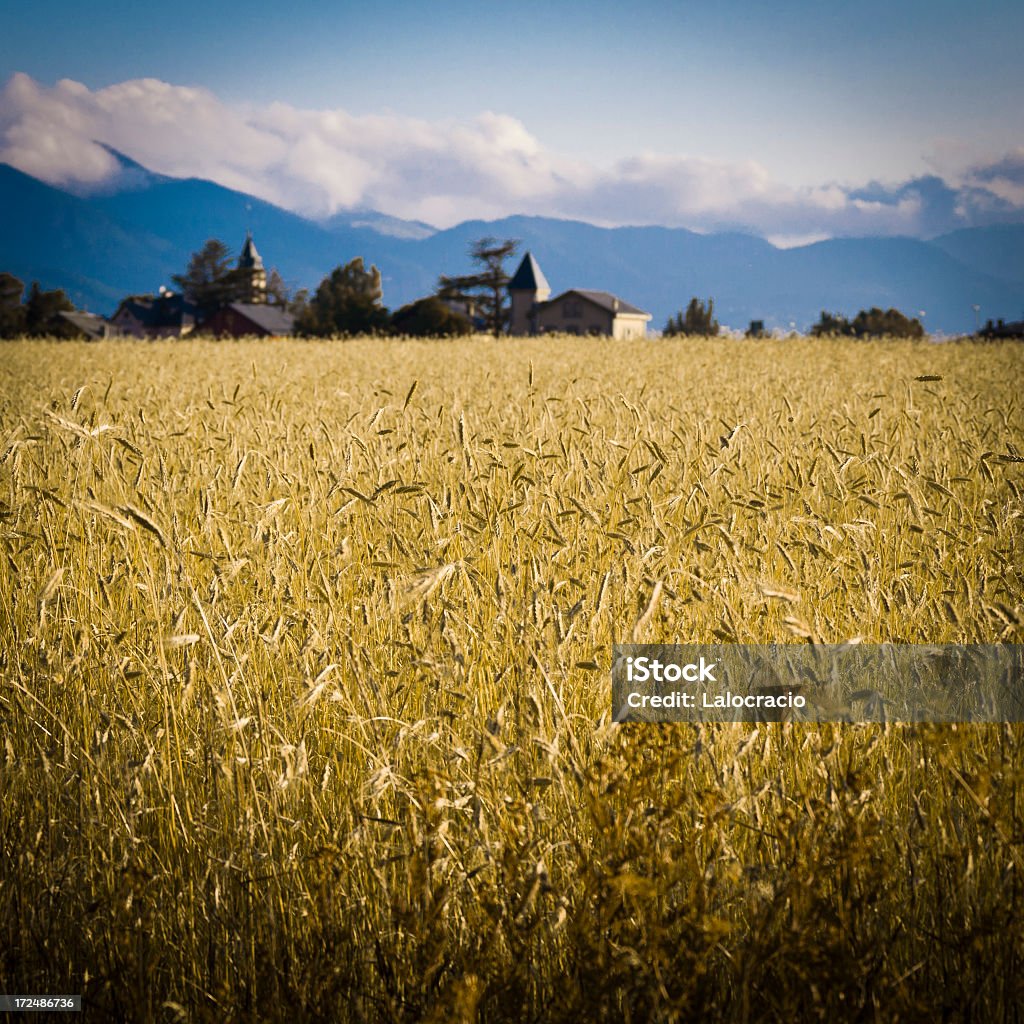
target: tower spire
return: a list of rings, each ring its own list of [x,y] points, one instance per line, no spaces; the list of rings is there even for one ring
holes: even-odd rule
[[[256,249],[250,229],[247,233],[238,261],[237,267],[241,281],[241,301],[252,304],[266,303],[267,299],[266,290],[266,273],[262,258]]]
[[[529,250],[524,256],[517,270],[507,285],[511,301],[511,315],[510,332],[515,335],[534,334],[533,312],[535,304],[543,302],[550,297],[551,289],[538,263]]]

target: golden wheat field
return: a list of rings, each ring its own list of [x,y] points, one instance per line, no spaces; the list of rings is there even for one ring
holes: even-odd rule
[[[1024,998],[1024,725],[617,725],[609,719],[613,642],[1010,642],[1024,641],[1023,348],[1019,346],[839,341],[544,341],[9,343],[0,348],[0,992],[82,993],[86,1019],[129,1021],[574,1021],[1019,1020]]]

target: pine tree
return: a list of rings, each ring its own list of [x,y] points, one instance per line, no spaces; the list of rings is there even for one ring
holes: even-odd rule
[[[185,274],[172,275],[172,280],[190,302],[196,306],[201,320],[237,299],[242,283],[237,269],[232,267],[230,249],[218,239],[209,239],[202,249],[192,254]]]
[[[663,336],[715,336],[719,333],[720,327],[713,314],[713,299],[708,299],[706,304],[694,296],[689,303],[685,315],[680,310],[674,317],[670,316],[663,331]]]
[[[63,291],[59,289],[44,291],[37,282],[32,282],[24,308],[24,328],[27,333],[34,336],[44,336],[50,334],[54,317],[61,312],[74,310],[74,306]]]
[[[518,240],[499,241],[489,236],[472,243],[469,256],[481,268],[477,274],[453,277],[443,276],[438,281],[438,294],[441,299],[465,303],[467,308],[476,308],[491,334],[497,339],[507,329],[511,307],[506,302],[507,288],[510,277],[505,268],[505,261],[515,254],[519,244]]]
[[[336,267],[319,285],[316,292],[298,318],[296,325],[297,332],[304,335],[321,336],[372,334],[386,330],[388,323],[388,312],[382,305],[382,287],[380,271],[374,265],[366,271],[362,257],[357,257],[344,266]]]

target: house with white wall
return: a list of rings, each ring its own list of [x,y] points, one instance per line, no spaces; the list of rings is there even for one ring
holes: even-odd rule
[[[646,337],[647,324],[652,318],[650,314],[606,291],[583,289],[570,289],[550,299],[551,289],[535,257],[528,251],[508,285],[511,304],[510,333],[514,335],[533,335],[549,333],[606,336],[618,339]]]

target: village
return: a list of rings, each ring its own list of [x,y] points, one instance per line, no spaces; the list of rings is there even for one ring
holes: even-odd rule
[[[651,314],[607,291],[573,287],[554,295],[535,255],[527,252],[510,278],[500,261],[492,260],[486,274],[450,280],[458,282],[389,314],[383,306],[379,271],[374,267],[366,271],[360,258],[330,274],[312,297],[303,290],[290,295],[274,270],[270,277],[250,231],[233,266],[210,270],[209,251],[226,252],[226,247],[212,239],[192,258],[192,285],[174,289],[161,284],[155,293],[125,296],[110,317],[74,309],[61,292],[40,292],[34,284],[28,302],[36,295],[44,309],[45,332],[55,337],[169,339],[199,336],[225,338],[382,333],[445,336],[485,332],[527,336],[553,333],[627,339],[645,338]],[[513,253],[516,243],[506,242],[499,246],[503,257]],[[316,304],[331,306],[327,316]],[[184,284],[185,275],[174,279]]]

